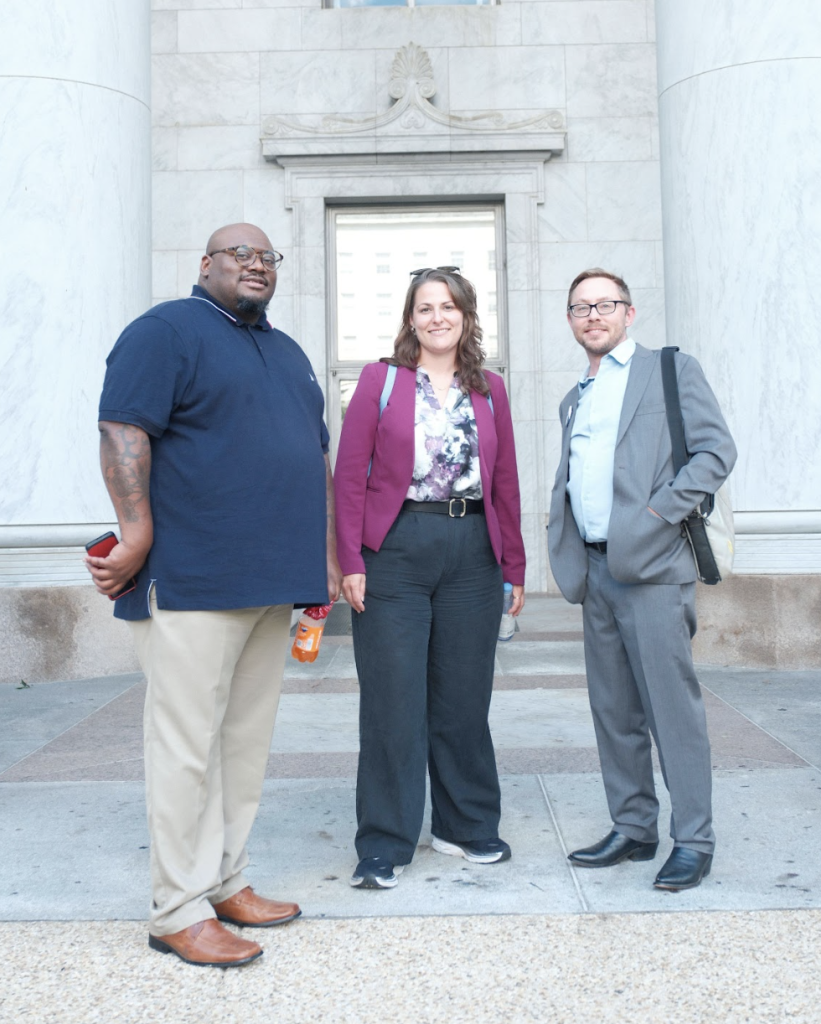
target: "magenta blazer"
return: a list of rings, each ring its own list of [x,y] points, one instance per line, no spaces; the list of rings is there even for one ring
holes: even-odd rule
[[[391,395],[380,419],[378,406],[388,371],[385,362],[365,365],[344,419],[334,474],[338,557],[343,575],[366,573],[361,546],[378,551],[401,509],[412,481],[414,459],[416,376],[412,370],[399,366]],[[481,477],[487,526],[491,545],[506,582],[523,586],[525,573],[525,555],[521,529],[520,497],[512,421],[508,399],[502,377],[486,371],[493,400],[493,411],[484,395],[471,394],[477,428]]]

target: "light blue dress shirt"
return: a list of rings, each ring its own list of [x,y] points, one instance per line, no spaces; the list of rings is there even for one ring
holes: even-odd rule
[[[636,347],[632,340],[626,339],[601,359],[597,375],[592,378],[584,377],[578,382],[579,396],[570,444],[568,491],[574,517],[583,539],[590,542],[606,542],[613,501],[613,478],[615,449],[622,407],[629,374],[630,363]]]

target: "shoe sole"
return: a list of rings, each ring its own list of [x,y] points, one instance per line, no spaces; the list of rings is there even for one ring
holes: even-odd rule
[[[298,912],[288,917],[262,922],[249,922],[236,919],[223,915],[217,915],[217,919],[222,922],[229,923],[238,927],[258,927],[262,928],[273,927],[286,924],[298,918],[302,913],[301,909]]]
[[[396,887],[398,881],[398,877],[404,869],[404,865],[399,865],[394,867],[394,875],[391,879],[387,879],[374,875],[365,875],[360,877],[355,875],[350,878],[350,886],[365,889],[384,889]]]
[[[678,885],[656,881],[654,881],[654,887],[662,891],[668,891],[672,892],[685,891],[696,887],[702,883],[700,882],[710,874],[711,866],[710,864],[698,880],[684,885]]]
[[[224,968],[225,969],[247,965],[263,955],[263,950],[248,957],[232,961],[209,961],[193,960],[184,956],[177,950],[157,937],[149,935],[148,944],[151,949],[164,954],[174,954],[185,963],[195,966]]]
[[[473,863],[487,864],[498,863],[510,859],[512,853],[507,849],[494,854],[481,855],[471,852],[456,844],[433,837],[432,848],[437,852],[447,855],[461,857]]]
[[[655,859],[658,848],[658,844],[646,844],[651,848],[647,850],[637,850],[615,859],[609,860],[605,863],[600,863],[578,860],[571,854],[567,858],[574,866],[595,869],[612,867],[626,860],[631,860],[639,862],[650,861]]]

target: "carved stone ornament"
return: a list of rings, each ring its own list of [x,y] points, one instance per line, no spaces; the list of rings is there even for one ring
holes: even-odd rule
[[[355,118],[332,114],[294,119],[272,116],[264,121],[262,139],[265,159],[277,161],[287,158],[439,153],[478,154],[520,152],[531,157],[539,153],[545,159],[564,150],[565,137],[563,112],[557,109],[545,110],[525,119],[513,119],[501,111],[486,111],[466,116],[444,112],[430,102],[436,91],[432,66],[428,53],[414,42],[397,51],[392,64],[388,92],[394,103],[385,113],[373,117]]]

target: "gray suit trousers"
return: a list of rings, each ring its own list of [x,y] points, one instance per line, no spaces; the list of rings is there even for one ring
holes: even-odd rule
[[[589,561],[586,592],[583,604],[585,656],[589,691],[607,800],[615,831],[642,842],[656,842],[658,806],[653,779],[650,733],[655,741],[672,808],[670,833],[676,845],[711,854],[715,845],[711,808],[711,762],[704,707],[692,660],[690,641],[695,632],[695,584],[640,584],[618,582],[608,571],[607,556],[588,548]]]

